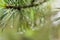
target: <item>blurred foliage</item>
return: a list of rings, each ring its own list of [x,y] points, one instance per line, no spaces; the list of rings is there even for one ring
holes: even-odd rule
[[[0,0],[0,29],[1,33],[0,34],[1,35],[0,38],[1,36],[0,40],[50,40],[49,35],[50,37],[51,28],[52,24],[51,26],[51,18],[50,20],[51,15],[55,14],[50,10],[52,10],[51,6],[50,1],[46,0],[46,2],[42,2],[44,3],[38,5],[38,6],[29,7],[25,8],[21,8],[19,11],[17,8],[16,9],[12,8],[6,8],[6,6],[10,6],[17,7],[20,6],[18,7],[22,6],[20,7],[31,5],[32,0]],[[38,0],[38,1],[39,1],[40,0]]]

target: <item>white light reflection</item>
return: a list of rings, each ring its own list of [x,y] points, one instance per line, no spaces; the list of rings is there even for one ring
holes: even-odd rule
[[[54,0],[51,4],[53,12],[54,11],[60,10],[60,0]]]
[[[57,12],[57,14],[50,19],[53,21],[53,25],[57,26],[58,24],[60,24],[60,19],[59,20],[56,20],[57,19],[60,17],[60,12]],[[56,20],[56,21],[55,20]]]
[[[59,20],[56,20],[57,19],[60,17],[60,0],[55,0],[51,3],[51,6],[52,6],[52,11],[59,11],[54,16],[51,17],[51,20],[54,22],[52,23],[53,25],[57,26],[58,24],[60,24],[60,19]],[[56,20],[56,21],[55,20]]]

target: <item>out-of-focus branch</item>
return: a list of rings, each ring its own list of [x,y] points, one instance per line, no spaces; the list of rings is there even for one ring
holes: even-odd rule
[[[21,8],[26,8],[35,7],[40,5],[44,3],[45,2],[47,1],[40,2],[36,4],[34,4],[35,0],[33,0],[30,5],[22,6],[13,6],[9,5],[5,7],[7,8],[11,8],[21,10]]]

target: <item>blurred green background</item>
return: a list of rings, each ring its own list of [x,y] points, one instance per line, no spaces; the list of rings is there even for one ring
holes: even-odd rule
[[[0,0],[0,40],[60,40],[60,20],[59,22],[60,18],[60,7],[59,6],[55,6],[55,5],[59,5],[59,0],[55,1],[57,0]]]

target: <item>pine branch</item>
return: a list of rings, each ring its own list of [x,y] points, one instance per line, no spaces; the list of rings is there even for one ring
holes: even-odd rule
[[[5,7],[7,8],[11,8],[21,10],[23,7],[23,9],[26,8],[35,7],[40,5],[44,3],[45,2],[47,1],[41,2],[43,3],[33,4],[35,0],[33,0],[30,5],[24,6],[11,6],[9,5]]]
[[[6,6],[6,8],[11,8],[21,10],[19,9],[26,8],[35,7],[39,5],[38,4],[34,5],[30,5],[21,7],[23,6]]]

